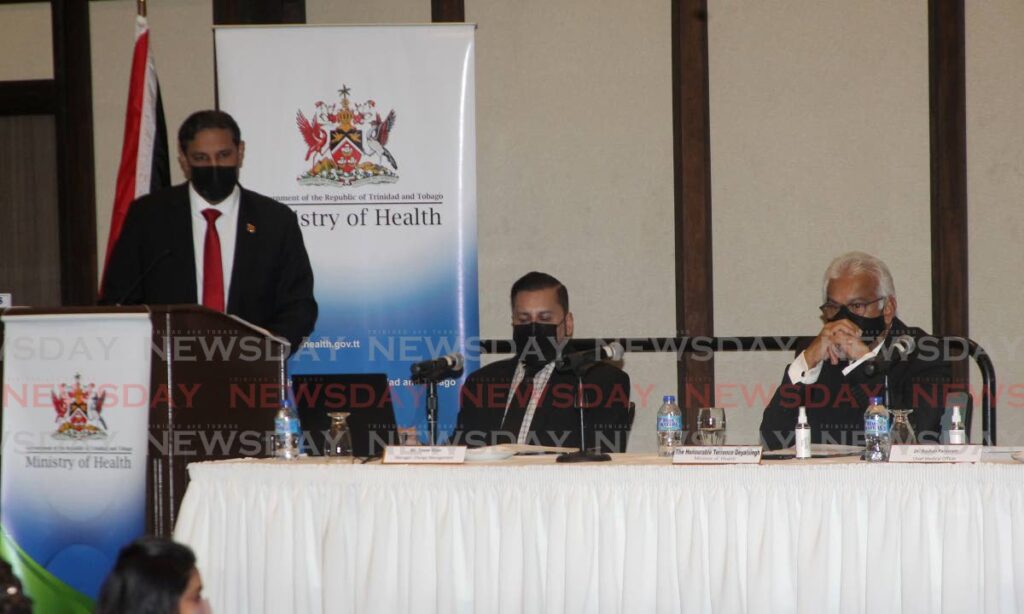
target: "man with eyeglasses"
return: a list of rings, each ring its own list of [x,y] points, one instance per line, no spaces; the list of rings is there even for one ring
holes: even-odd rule
[[[468,377],[460,393],[460,410],[452,442],[473,446],[513,443],[579,448],[581,427],[576,397],[582,388],[587,431],[587,447],[599,447],[605,451],[624,451],[625,443],[622,427],[629,407],[630,381],[627,374],[615,366],[601,362],[596,363],[582,375],[582,387],[576,374],[556,370],[556,358],[575,350],[570,343],[574,328],[573,314],[569,310],[568,290],[559,280],[545,273],[529,272],[514,283],[510,292],[514,357],[484,366]]]
[[[825,273],[823,284],[824,303],[819,307],[824,324],[820,332],[786,369],[782,382],[764,413],[760,428],[762,440],[769,449],[777,449],[792,446],[799,406],[806,406],[813,442],[863,445],[863,414],[872,396],[889,397],[890,408],[915,410],[909,417],[919,440],[929,442],[938,440],[945,391],[951,378],[950,364],[941,354],[937,343],[921,329],[908,326],[897,317],[897,301],[892,276],[884,262],[864,252],[851,252],[834,259]],[[891,360],[896,354],[892,346],[896,339],[913,347],[904,360]],[[906,337],[916,340],[911,345]]]

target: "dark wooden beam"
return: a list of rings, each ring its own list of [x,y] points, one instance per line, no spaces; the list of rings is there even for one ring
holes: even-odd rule
[[[672,64],[675,229],[676,321],[679,335],[713,335],[713,291],[711,207],[707,0],[672,0]],[[694,430],[696,407],[714,404],[714,359],[698,360],[688,353],[677,365],[677,375],[680,405],[685,408],[689,432]]]
[[[964,0],[928,0],[930,137],[931,222],[932,300],[933,331],[937,336],[969,336],[967,200]],[[953,375],[960,382],[966,382],[968,364],[964,361],[957,365]]]
[[[465,11],[464,0],[431,0],[431,16],[432,22],[438,23],[449,22],[465,22]]]
[[[55,95],[55,84],[53,80],[29,80],[27,81],[0,81],[0,116],[23,115],[54,115],[55,107],[54,101]]]
[[[90,305],[95,303],[97,295],[97,270],[95,188],[89,11],[89,3],[78,0],[52,0],[51,6],[54,71],[54,107],[58,141],[57,154],[58,209],[60,214],[59,235],[61,254],[61,293],[63,305]]]
[[[305,0],[213,0],[213,16],[215,25],[293,24],[306,24],[306,13]]]

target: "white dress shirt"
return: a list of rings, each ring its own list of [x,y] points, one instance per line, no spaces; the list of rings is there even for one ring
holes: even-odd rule
[[[212,207],[222,213],[214,222],[220,240],[224,288],[225,310],[229,297],[237,230],[240,195],[240,189],[237,184],[230,195],[223,201],[216,205],[212,205],[196,192],[193,186],[189,182],[189,192],[195,260],[198,304],[203,304],[204,259],[207,222],[201,211]]]
[[[822,365],[824,361],[819,362],[814,368],[809,368],[805,355],[805,351],[801,353],[790,365],[788,369],[788,373],[791,383],[798,384],[815,384],[821,372]],[[882,343],[878,343],[875,347],[858,359],[845,367],[842,371],[843,375],[846,376],[860,365],[876,356],[880,350]]]
[[[534,377],[532,393],[528,403],[517,439],[517,444],[524,444],[529,443],[528,436],[535,411],[555,367],[556,362],[552,361],[536,373]],[[525,376],[525,365],[520,361],[517,365],[512,381],[509,396],[506,402],[505,412],[502,419],[503,424],[516,391],[519,385]]]

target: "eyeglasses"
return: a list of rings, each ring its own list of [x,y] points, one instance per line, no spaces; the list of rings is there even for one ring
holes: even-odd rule
[[[845,306],[849,311],[855,315],[862,316],[866,313],[869,307],[881,301],[885,300],[886,297],[880,297],[866,302],[856,301],[846,305],[842,305],[829,301],[819,306],[820,311],[826,319],[832,319]]]

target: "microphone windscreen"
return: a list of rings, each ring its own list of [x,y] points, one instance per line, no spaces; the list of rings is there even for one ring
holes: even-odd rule
[[[904,358],[911,353],[912,353],[916,345],[914,338],[909,335],[902,335],[894,341],[893,346],[900,354]]]
[[[610,359],[616,361],[620,361],[623,357],[625,352],[625,348],[618,341],[614,341],[607,346],[611,351]]]

